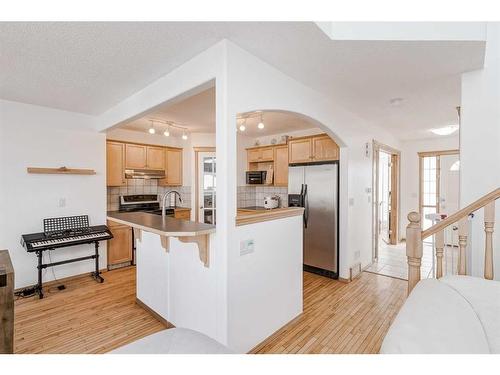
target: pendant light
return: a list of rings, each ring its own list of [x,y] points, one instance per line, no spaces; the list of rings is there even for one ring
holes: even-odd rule
[[[261,114],[260,122],[258,124],[258,129],[264,129],[265,125],[263,121],[263,114]]]
[[[170,129],[169,131],[170,126],[168,124],[167,127],[165,131],[164,132],[164,136],[169,137],[170,135]]]
[[[187,140],[188,139],[188,135],[187,135],[186,131],[183,131],[182,138],[183,140]]]
[[[148,131],[149,131],[150,134],[155,134],[154,123],[155,122],[151,121],[151,126]]]

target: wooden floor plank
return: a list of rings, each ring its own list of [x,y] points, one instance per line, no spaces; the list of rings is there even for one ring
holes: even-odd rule
[[[267,353],[378,353],[385,334],[403,303],[406,297],[406,282],[397,279],[365,272],[359,278],[348,284],[333,280],[309,273],[304,273],[304,311],[302,315],[290,323],[252,350],[254,354]]]
[[[15,353],[104,353],[148,335],[167,328],[148,312],[135,303],[135,267],[129,267],[105,273],[105,282],[100,285],[88,276],[77,277],[64,282],[66,289],[62,291],[49,287],[43,300],[39,300],[32,297],[17,300],[15,304]]]
[[[61,292],[54,287],[49,287],[44,299],[27,298],[17,300],[15,306],[15,353],[104,353],[148,335],[167,328],[148,312],[135,303],[135,268],[131,267],[105,272],[106,283],[98,284],[87,275],[63,282],[67,288]],[[348,284],[309,273],[304,273],[304,313],[256,347],[251,353],[377,353],[387,330],[404,301],[406,294],[406,282],[397,279],[364,272],[359,278]]]

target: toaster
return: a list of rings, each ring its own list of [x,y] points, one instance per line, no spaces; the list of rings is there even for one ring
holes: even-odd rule
[[[273,195],[275,196],[268,196],[264,197],[264,208],[268,209],[272,209],[280,207],[279,206],[279,200],[280,200],[279,196]]]

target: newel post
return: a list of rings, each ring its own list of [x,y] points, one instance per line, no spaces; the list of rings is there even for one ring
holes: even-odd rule
[[[423,253],[422,249],[421,226],[421,215],[416,212],[410,212],[408,216],[409,223],[406,229],[406,253],[408,261],[408,294],[410,293],[416,284],[420,281],[421,275],[421,261]]]

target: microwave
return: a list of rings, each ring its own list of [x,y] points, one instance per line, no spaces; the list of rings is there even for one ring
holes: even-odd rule
[[[246,174],[246,184],[250,185],[257,184],[265,184],[266,180],[266,176],[267,172],[265,171],[247,171]]]

